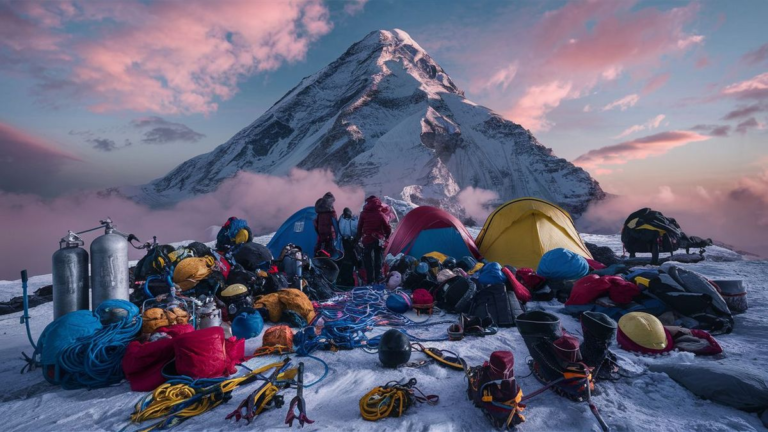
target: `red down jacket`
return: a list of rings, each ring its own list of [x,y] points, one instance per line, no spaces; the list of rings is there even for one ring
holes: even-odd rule
[[[362,243],[365,245],[389,238],[391,231],[391,227],[386,216],[384,214],[384,209],[379,198],[372,196],[366,199],[366,203],[359,217],[358,225],[357,236],[362,239]]]
[[[151,391],[166,381],[162,374],[162,368],[174,358],[174,338],[182,334],[193,332],[194,326],[187,324],[162,327],[156,331],[166,333],[171,337],[143,343],[136,341],[131,342],[127,347],[122,362],[122,369],[130,385],[131,390],[139,392]]]
[[[625,304],[631,302],[635,296],[639,295],[641,291],[639,287],[633,283],[616,276],[600,276],[592,274],[579,279],[574,285],[570,295],[565,305],[584,305],[592,303],[597,299],[607,294],[612,301],[618,304]]]

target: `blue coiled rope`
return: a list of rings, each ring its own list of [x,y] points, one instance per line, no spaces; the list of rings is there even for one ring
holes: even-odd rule
[[[96,309],[95,314],[104,322],[106,318],[125,313],[123,317],[118,321],[107,324],[90,336],[80,338],[59,352],[56,363],[57,375],[61,377],[61,384],[64,389],[91,388],[97,388],[109,386],[120,382],[124,376],[121,365],[127,346],[135,337],[141,328],[142,322],[138,306],[124,300],[106,300]]]
[[[306,356],[317,350],[340,349],[350,350],[356,348],[378,346],[378,337],[370,339],[365,334],[378,326],[387,326],[396,327],[414,341],[424,342],[448,340],[447,334],[437,337],[428,338],[415,336],[406,332],[405,328],[423,327],[453,323],[449,320],[427,322],[429,318],[418,323],[400,314],[390,311],[385,304],[387,296],[392,293],[382,286],[358,287],[321,304],[316,319],[294,337],[297,355]],[[319,326],[322,319],[322,323],[319,336],[315,334],[315,325]]]

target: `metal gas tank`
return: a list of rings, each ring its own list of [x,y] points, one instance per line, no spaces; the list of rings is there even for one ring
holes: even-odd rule
[[[52,257],[53,312],[56,319],[70,312],[88,309],[90,299],[88,265],[88,252],[82,248],[83,241],[72,232],[60,240],[60,249],[55,252]]]
[[[95,239],[90,245],[91,267],[92,310],[95,310],[104,300],[115,299],[129,300],[129,278],[128,245],[126,238],[121,235],[114,233],[114,230],[108,227],[105,234]]]

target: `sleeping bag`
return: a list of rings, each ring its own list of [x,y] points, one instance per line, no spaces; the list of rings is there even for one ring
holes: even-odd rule
[[[156,329],[171,336],[159,339],[153,342],[146,342],[132,341],[127,347],[122,362],[122,368],[132,391],[141,392],[153,390],[166,381],[162,373],[163,367],[174,358],[174,337],[183,334],[194,331],[194,326],[187,324],[170,326]]]
[[[680,313],[698,321],[697,328],[709,331],[714,334],[730,333],[733,329],[734,321],[731,313],[724,299],[718,292],[714,285],[701,275],[668,262],[660,266],[663,273],[649,281],[649,292],[666,303],[673,309]]]
[[[174,338],[175,369],[178,374],[188,376],[194,379],[205,378],[213,378],[231,374],[236,372],[235,365],[244,359],[244,339],[225,338],[223,327],[216,326],[180,335]]]
[[[556,248],[545,253],[540,260],[536,273],[541,276],[548,279],[567,280],[575,280],[586,276],[589,271],[589,266],[585,258],[569,250],[562,248]]]
[[[648,368],[653,372],[665,373],[671,378],[697,396],[747,412],[758,412],[768,409],[768,384],[766,376],[742,367],[718,364],[672,364],[668,363],[658,364],[651,363]]]

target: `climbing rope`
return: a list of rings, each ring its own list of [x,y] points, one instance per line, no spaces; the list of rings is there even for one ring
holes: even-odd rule
[[[126,300],[107,300],[97,307],[95,313],[103,323],[113,321],[117,316],[122,318],[104,326],[92,335],[80,338],[60,351],[56,363],[56,375],[60,377],[62,387],[66,389],[87,388],[99,388],[119,383],[124,377],[121,365],[127,346],[141,329],[142,321],[138,307]]]
[[[406,410],[416,403],[426,403],[433,406],[439,402],[439,396],[435,395],[426,395],[416,387],[417,379],[410,379],[407,383],[403,384],[395,381],[390,382],[382,386],[374,388],[361,398],[359,404],[361,415],[365,421],[375,421],[387,417],[399,417],[403,415]]]

